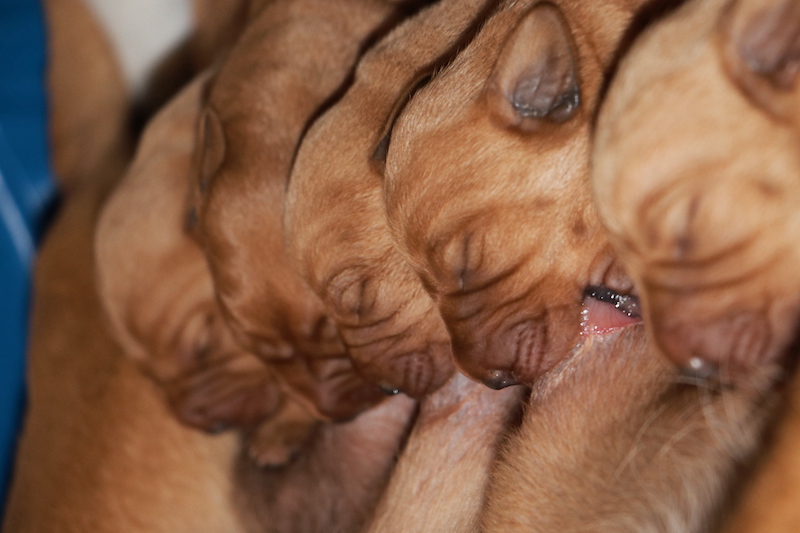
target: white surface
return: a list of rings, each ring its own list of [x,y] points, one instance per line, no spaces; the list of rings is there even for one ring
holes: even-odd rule
[[[154,68],[176,47],[190,34],[193,23],[193,12],[191,0],[84,0],[90,7],[106,30],[117,53],[129,89],[134,96],[141,95]]]

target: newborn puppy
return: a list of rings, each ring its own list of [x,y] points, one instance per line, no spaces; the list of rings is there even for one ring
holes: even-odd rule
[[[292,268],[285,253],[282,232],[282,214],[289,169],[300,138],[309,120],[345,81],[361,48],[373,33],[401,12],[394,2],[353,0],[281,0],[253,5],[248,26],[212,84],[200,127],[200,146],[195,183],[196,234],[211,268],[217,298],[238,342],[265,361],[306,361],[311,370],[341,389],[337,394],[315,399],[316,408],[323,414],[338,419],[347,418],[382,399],[377,388],[362,381],[352,370],[334,324],[327,318],[323,305]],[[317,367],[329,365],[328,361],[336,361],[336,372],[324,372]]]
[[[777,361],[796,335],[800,302],[797,240],[800,230],[797,203],[797,178],[800,174],[800,86],[796,80],[800,61],[800,4],[792,0],[714,0],[690,3],[644,36],[623,61],[599,118],[594,158],[593,185],[600,214],[641,292],[643,306],[656,343],[672,360],[696,373],[710,375],[719,372],[724,382],[745,379],[756,367]]]
[[[109,139],[94,140],[89,131],[72,141],[78,144],[90,141],[84,168],[92,174],[72,173],[70,188],[37,256],[27,364],[27,404],[23,430],[18,443],[11,490],[4,509],[2,531],[34,533],[197,533],[247,533],[228,497],[233,487],[230,472],[238,446],[234,435],[211,437],[181,426],[161,402],[155,387],[127,360],[108,333],[96,291],[93,261],[93,234],[100,206],[125,166],[114,147],[102,154]],[[102,115],[109,108],[97,101],[96,113]]]
[[[759,369],[741,388],[722,388],[701,380],[687,381],[676,367],[670,364],[650,341],[641,323],[620,327],[613,322],[625,316],[610,303],[586,297],[585,342],[572,358],[537,382],[518,432],[509,439],[492,479],[483,520],[483,533],[548,532],[634,532],[695,533],[711,531],[738,468],[756,448],[761,430],[776,396],[771,386],[776,367]]]
[[[296,267],[324,303],[327,311],[335,320],[341,336],[360,372],[388,390],[397,389],[419,397],[441,386],[453,372],[448,337],[434,304],[425,293],[422,284],[392,243],[381,201],[381,157],[391,122],[415,85],[451,58],[472,31],[470,27],[481,20],[479,14],[488,3],[484,0],[443,0],[403,23],[366,54],[357,68],[352,86],[336,105],[315,122],[300,147],[290,179],[286,212],[286,239]]]
[[[437,303],[451,337],[454,355],[462,372],[494,388],[530,382],[560,362],[580,344],[581,301],[588,286],[607,285],[617,291],[606,295],[624,306],[625,294],[631,289],[612,260],[606,235],[594,212],[587,184],[590,125],[607,69],[638,2],[562,0],[554,2],[528,1],[504,2],[466,49],[413,98],[395,123],[387,156],[384,186],[386,208],[392,233]]]
[[[252,427],[279,408],[281,396],[274,374],[257,358],[238,347],[221,317],[214,299],[212,282],[201,250],[184,229],[195,123],[199,115],[204,79],[196,81],[154,119],[145,131],[135,158],[126,176],[105,207],[98,228],[96,246],[99,290],[117,340],[146,373],[162,386],[179,419],[190,425],[210,431],[222,429],[228,425]]]

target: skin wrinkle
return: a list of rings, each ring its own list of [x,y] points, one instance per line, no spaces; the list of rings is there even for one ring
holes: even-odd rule
[[[442,385],[454,371],[449,356],[449,339],[432,301],[425,293],[420,281],[397,251],[387,229],[381,199],[381,164],[373,159],[377,147],[391,129],[392,119],[426,73],[447,62],[491,1],[479,0],[461,1],[447,0],[429,7],[396,28],[363,57],[355,72],[352,85],[339,101],[313,124],[298,152],[290,180],[285,218],[285,234],[293,264],[321,299],[339,327],[342,339],[360,372],[384,388],[399,389],[413,396],[425,395]],[[364,291],[353,290],[359,279]]]

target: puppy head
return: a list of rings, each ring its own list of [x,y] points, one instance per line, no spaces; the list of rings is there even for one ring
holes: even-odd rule
[[[250,425],[262,419],[276,407],[279,400],[278,390],[270,373],[262,364],[236,346],[217,308],[211,278],[201,251],[186,231],[186,201],[195,123],[199,112],[201,84],[198,80],[155,118],[144,134],[137,154],[127,174],[103,211],[96,236],[97,264],[100,295],[116,337],[128,354],[163,387],[179,418],[188,424],[210,430],[230,424]]]
[[[795,2],[742,0],[732,1],[691,2],[645,34],[622,63],[599,118],[594,156],[594,187],[598,208],[642,294],[643,306],[659,347],[679,365],[718,368],[730,378],[745,377],[753,365],[776,359],[793,335],[800,300],[797,296],[796,235],[799,228],[796,208],[800,170],[797,121],[799,91],[795,78],[800,17]]]
[[[387,157],[385,188],[389,216],[393,232],[436,300],[452,337],[454,353],[463,372],[494,387],[530,381],[559,362],[579,343],[581,303],[586,285],[601,284],[611,263],[606,240],[592,209],[587,185],[589,129],[606,65],[629,16],[622,7],[577,5],[561,6],[548,2],[512,3],[489,20],[481,32],[460,56],[416,95],[396,123]]]
[[[270,55],[264,53],[264,35],[277,34],[275,42],[291,38],[295,25],[281,24],[279,15],[268,10],[254,19],[211,84],[197,132],[198,150],[192,176],[192,200],[197,220],[193,233],[202,246],[210,266],[220,304],[238,341],[265,360],[286,359],[294,355],[322,357],[344,357],[344,350],[334,326],[323,313],[322,304],[291,268],[286,255],[282,234],[282,219],[285,191],[291,161],[301,132],[314,107],[302,69],[282,69],[275,66]]]

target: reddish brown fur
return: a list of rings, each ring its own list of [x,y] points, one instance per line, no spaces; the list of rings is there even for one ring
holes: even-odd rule
[[[374,386],[364,384],[352,370],[335,327],[326,316],[321,303],[289,265],[282,238],[281,219],[288,172],[299,138],[312,116],[345,80],[366,38],[398,13],[392,2],[353,0],[334,2],[327,0],[282,0],[254,5],[250,23],[211,86],[200,132],[201,152],[198,162],[195,201],[199,220],[197,234],[210,265],[217,297],[238,341],[266,361],[305,361],[310,372],[328,383],[329,389],[313,396],[316,409],[335,418],[346,418],[381,399]],[[335,372],[325,370],[334,364]]]
[[[77,182],[97,172],[96,165],[119,164],[129,157],[131,140],[127,125],[130,102],[122,75],[110,43],[84,2],[80,0],[47,0],[44,4],[48,36],[48,60],[47,81],[50,149],[54,172],[63,193],[67,193],[77,186]]]
[[[446,0],[409,19],[366,54],[355,73],[355,80],[345,96],[313,125],[300,148],[291,177],[286,215],[286,232],[291,254],[300,272],[324,302],[328,312],[336,321],[342,338],[361,372],[386,388],[402,390],[416,397],[440,387],[454,371],[450,362],[449,339],[434,306],[419,281],[391,241],[381,202],[381,173],[372,156],[389,130],[393,117],[417,81],[447,60],[486,2]]]
[[[590,2],[568,0],[552,2],[504,2],[470,45],[413,98],[396,123],[387,159],[384,189],[391,231],[432,294],[447,325],[458,366],[469,375],[494,387],[532,381],[567,356],[578,343],[582,295],[586,285],[606,283],[623,293],[631,286],[618,286],[607,239],[593,211],[587,186],[589,129],[605,73],[637,2],[614,1]],[[544,106],[541,117],[525,115],[524,106]],[[561,106],[580,90],[580,105],[570,108]],[[533,95],[527,87],[546,87]],[[548,100],[541,97],[548,90],[554,91]]]

